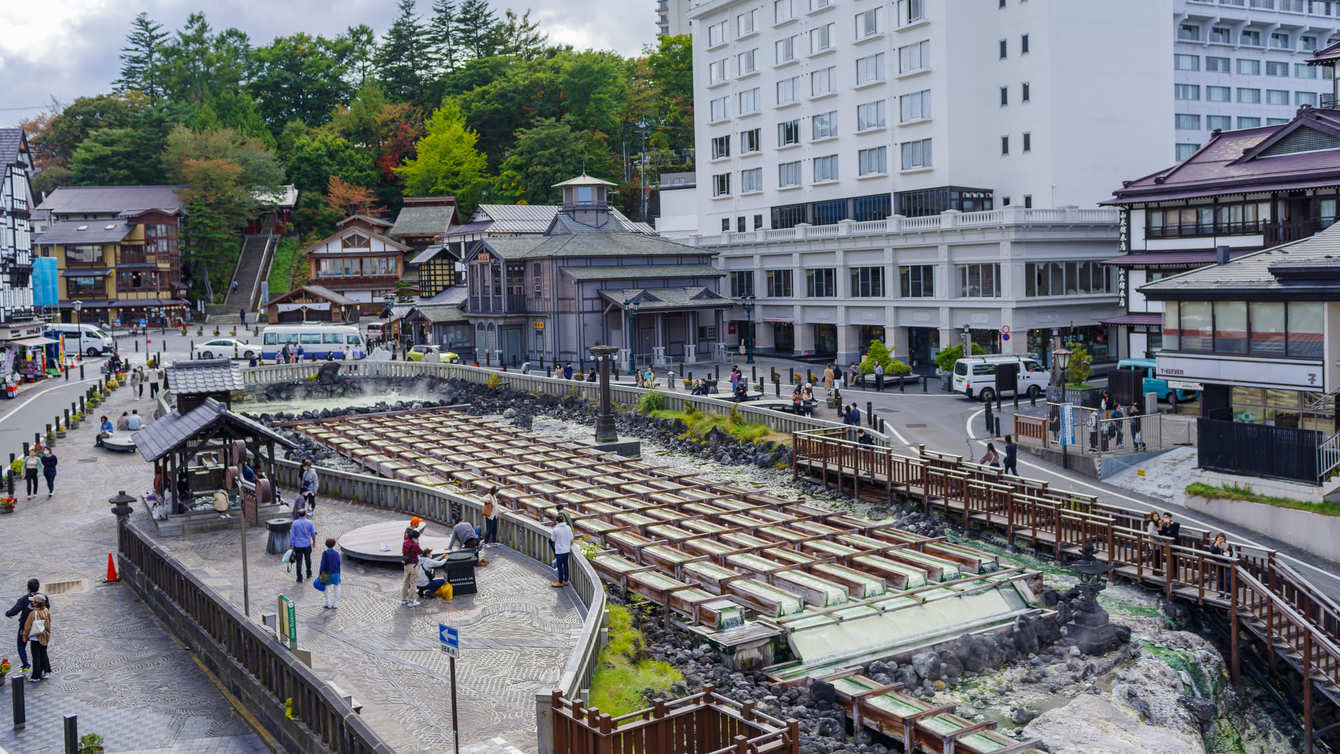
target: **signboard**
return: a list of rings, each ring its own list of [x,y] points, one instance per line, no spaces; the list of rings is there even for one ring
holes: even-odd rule
[[[1156,356],[1156,375],[1160,378],[1183,382],[1206,383],[1301,390],[1323,392],[1323,362],[1317,361],[1275,359],[1217,354],[1197,354],[1161,351]]]
[[[544,320],[533,320],[533,328],[536,330],[544,330],[545,326]]]
[[[1068,402],[1060,405],[1060,424],[1059,443],[1063,446],[1074,445],[1074,405]]]
[[[1201,383],[1178,380],[1168,380],[1167,382],[1170,388],[1178,390],[1184,390],[1199,391],[1203,390],[1203,386]]]
[[[477,263],[489,263],[491,259],[491,255],[487,252],[481,252],[477,254],[476,259]]]
[[[444,653],[453,658],[459,657],[459,637],[457,629],[447,626],[444,624],[439,624],[439,639],[441,648]]]
[[[277,629],[280,641],[291,649],[297,649],[296,628],[296,607],[293,601],[281,594],[278,598],[278,610]]]
[[[1011,336],[1011,330],[1010,325],[1006,324],[1001,326],[1000,330],[1001,332],[1002,341],[1009,341]]]

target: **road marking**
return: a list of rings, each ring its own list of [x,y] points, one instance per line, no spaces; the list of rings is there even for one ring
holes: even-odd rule
[[[1147,506],[1152,510],[1159,510],[1156,505],[1076,479],[1068,474],[1026,461],[1019,460],[1020,465],[1040,470],[1061,478],[1070,483],[1089,488],[1130,502],[1140,506]],[[1279,551],[1275,551],[1281,557],[1303,567],[1324,575],[1333,580],[1340,581],[1340,577],[1324,569],[1316,567],[1304,561]],[[984,413],[984,409],[971,414],[965,422],[965,430],[970,441],[985,445],[987,442],[975,436],[972,431],[972,421],[980,414]],[[1182,518],[1213,531],[1218,527],[1205,521],[1184,513]],[[1274,549],[1239,535],[1240,541],[1251,546],[1266,550]],[[1185,512],[1185,507],[1178,506]]]
[[[13,415],[41,396],[49,392],[63,388],[70,387],[87,382],[98,382],[100,378],[89,378],[81,381],[73,381],[69,383],[60,382],[60,384],[49,387],[31,395],[24,401],[11,409],[7,415]]]

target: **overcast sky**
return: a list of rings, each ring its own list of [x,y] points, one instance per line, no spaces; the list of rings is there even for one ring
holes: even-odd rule
[[[267,43],[274,37],[300,32],[333,36],[352,25],[367,24],[380,36],[397,13],[396,0],[178,0],[41,0],[24,4],[24,10],[4,14],[6,31],[0,35],[0,125],[11,126],[48,106],[53,98],[65,104],[78,97],[105,92],[119,73],[119,52],[131,21],[140,10],[146,11],[167,30],[178,31],[191,11],[204,8],[214,30],[235,26],[249,35],[254,45]],[[511,7],[520,12],[529,7],[551,42],[569,44],[577,48],[611,49],[630,56],[654,41],[655,0],[491,0],[496,10]],[[417,0],[421,17],[431,13],[431,0]],[[19,0],[0,0],[1,7]]]

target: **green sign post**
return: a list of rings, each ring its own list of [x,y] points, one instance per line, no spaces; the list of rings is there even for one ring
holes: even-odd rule
[[[278,626],[279,640],[291,649],[297,649],[296,626],[296,606],[292,600],[281,594],[278,598]]]

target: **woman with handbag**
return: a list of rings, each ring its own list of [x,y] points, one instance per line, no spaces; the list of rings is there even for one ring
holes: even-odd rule
[[[336,548],[336,538],[329,537],[324,541],[327,549],[323,552],[320,560],[318,582],[324,585],[325,602],[324,609],[336,609],[341,583],[341,557]]]
[[[484,544],[498,544],[498,518],[500,505],[497,496],[498,488],[495,484],[489,491],[482,512],[485,521]]]
[[[45,595],[35,594],[30,598],[33,608],[25,622],[23,633],[24,640],[28,642],[31,656],[32,667],[29,678],[29,682],[40,682],[44,675],[52,673],[47,650],[51,637],[51,618]]]

